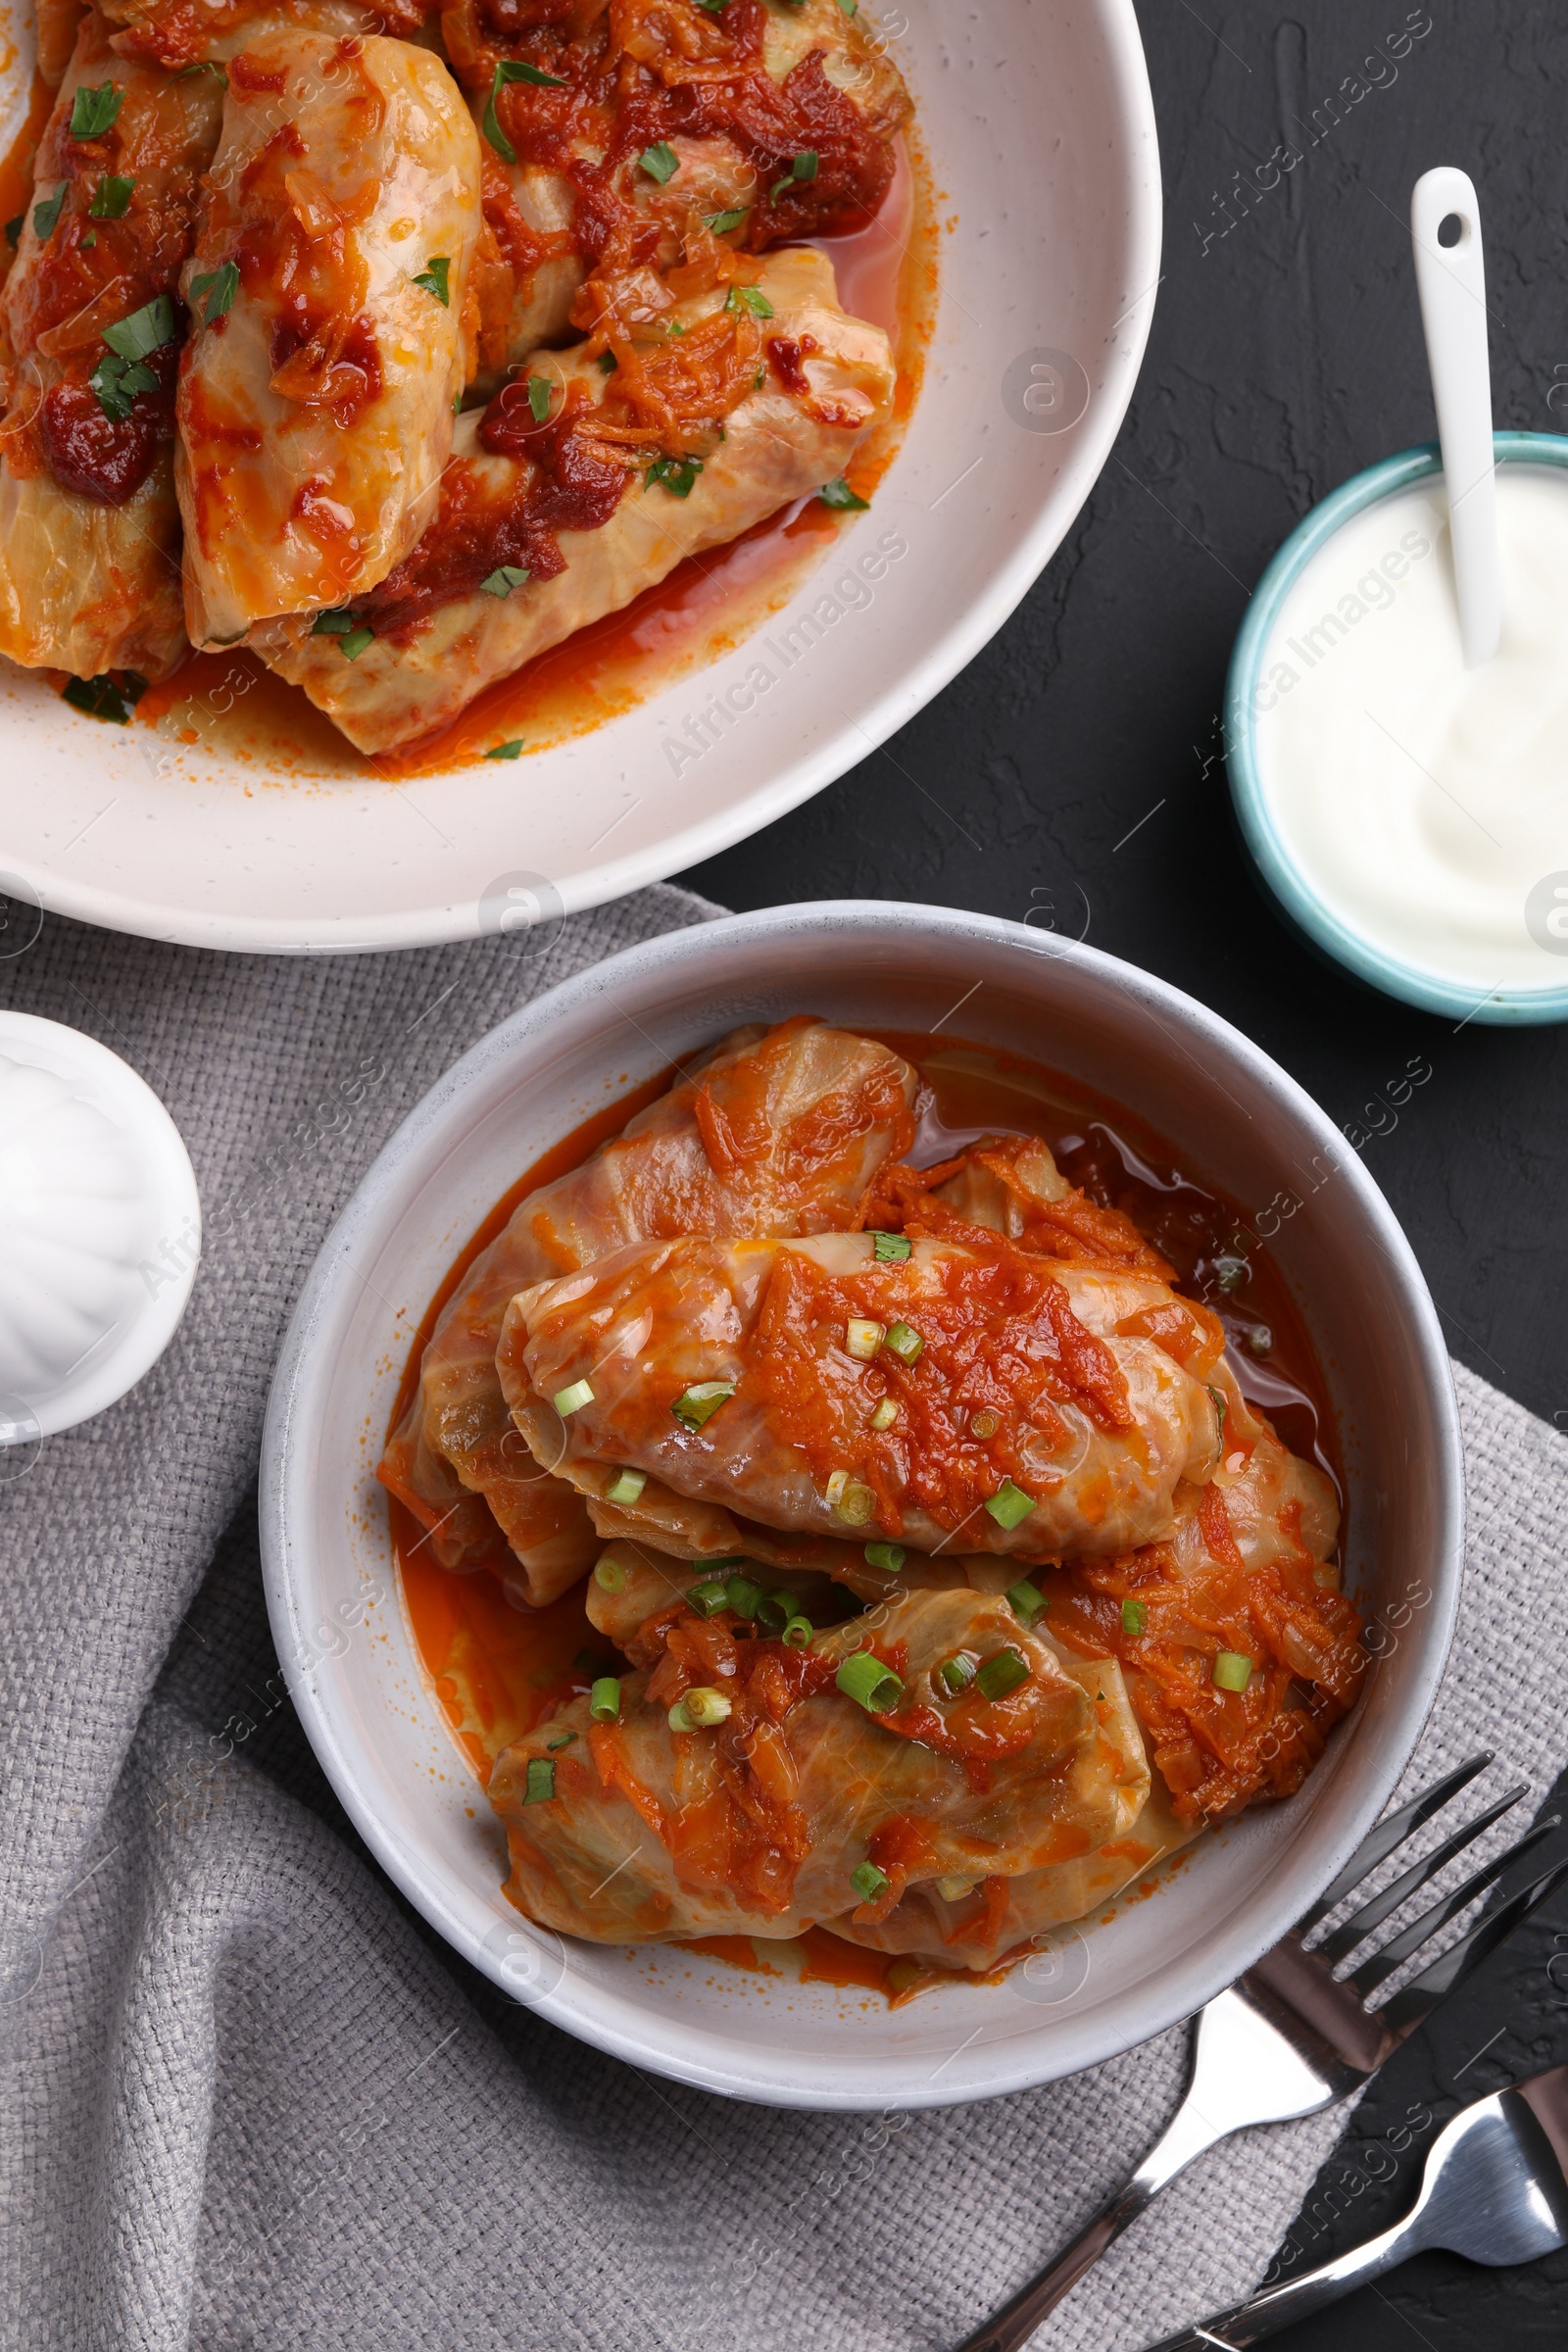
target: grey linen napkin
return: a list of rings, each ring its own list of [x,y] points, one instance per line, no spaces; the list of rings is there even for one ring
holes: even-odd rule
[[[718,911],[666,886],[536,935],[353,961],[220,958],[49,922],[31,952],[0,969],[4,1001],[83,1028],[125,1055],[163,1095],[191,1148],[208,1218],[208,1247],[191,1306],[172,1351],[132,1396],[0,1484],[4,1920],[0,1947],[0,2189],[4,2251],[0,2343],[62,2352],[409,2347],[844,2352],[955,2343],[1114,2186],[1163,2123],[1180,2087],[1180,2033],[1063,2083],[979,2108],[871,2117],[770,2113],[660,2082],[579,2045],[495,1994],[438,1943],[364,1859],[306,1750],[268,1640],[248,1501],[270,1374],[286,1317],[323,1233],[389,1131],[455,1056],[535,991],[627,944]],[[1451,1669],[1410,1778],[1419,1782],[1485,1740],[1542,1795],[1565,1758],[1553,1666],[1565,1614],[1555,1557],[1568,1505],[1568,1443],[1464,1371],[1457,1373],[1471,1477],[1468,1594]],[[1343,2126],[1337,2114],[1249,2135],[1201,2161],[1067,2302],[1041,2342],[1098,2352],[1140,2343],[1252,2284]]]

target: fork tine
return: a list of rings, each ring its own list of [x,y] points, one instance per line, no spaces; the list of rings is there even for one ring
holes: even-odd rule
[[[1409,1896],[1428,1884],[1446,1864],[1528,1793],[1528,1785],[1520,1783],[1476,1819],[1460,1828],[1349,1917],[1315,1948],[1317,1956],[1332,1964],[1343,1958]]]
[[[1470,1931],[1393,1997],[1375,2016],[1400,2042],[1413,2033],[1445,1998],[1568,1880],[1567,1857],[1480,1920]]]
[[[1493,1761],[1493,1750],[1482,1750],[1437,1782],[1431,1788],[1375,1827],[1316,1903],[1297,1922],[1295,1934],[1304,1936],[1410,1834],[1424,1823]]]
[[[1502,1876],[1504,1872],[1559,1826],[1561,1817],[1552,1815],[1480,1869],[1349,1976],[1347,1982],[1366,1997],[1437,1932]]]

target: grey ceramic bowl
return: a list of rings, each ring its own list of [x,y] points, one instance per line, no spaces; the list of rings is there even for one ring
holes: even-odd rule
[[[1428,1713],[1451,1636],[1461,1574],[1461,1457],[1449,1370],[1435,1312],[1411,1251],[1382,1197],[1339,1133],[1290,1078],[1235,1030],[1172,988],[1091,949],[952,909],[845,902],[775,909],[677,932],[609,959],[525,1007],[461,1060],[392,1138],[325,1244],[292,1321],[276,1375],[264,1446],[262,1526],[271,1624],[309,1735],[349,1814],[387,1872],[461,1953],[554,2023],[639,2066],[765,2104],[856,2109],[956,2103],[1039,2084],[1124,2050],[1194,2011],[1270,1946],[1326,1885],[1384,1807]],[[524,1166],[606,1100],[738,1022],[803,1010],[857,1024],[951,1032],[1035,1056],[1127,1104],[1168,1137],[1189,1168],[1244,1204],[1297,1295],[1331,1388],[1348,1492],[1348,1580],[1381,1631],[1363,1697],[1299,1795],[1207,1836],[1152,1897],[1062,1937],[1054,1957],[996,1986],[947,1985],[895,2012],[834,1987],[739,1973],[679,1948],[570,1945],[522,1922],[502,1898],[503,1845],[420,1673],[399,1600],[373,1469],[411,1331],[461,1245]]]

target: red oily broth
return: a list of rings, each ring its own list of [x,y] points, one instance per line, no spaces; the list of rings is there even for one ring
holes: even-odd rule
[[[917,1066],[926,1089],[912,1161],[930,1165],[987,1135],[1029,1133],[1047,1140],[1066,1176],[1099,1202],[1125,1211],[1176,1269],[1178,1286],[1204,1299],[1224,1320],[1240,1384],[1295,1451],[1318,1463],[1340,1489],[1333,1417],[1312,1344],[1283,1277],[1263,1249],[1249,1247],[1247,1279],[1229,1295],[1218,1288],[1215,1267],[1242,1224],[1235,1204],[1186,1176],[1169,1145],[1135,1113],[1031,1059],[956,1040],[884,1030],[872,1032]],[[503,1749],[603,1675],[625,1667],[585,1614],[585,1584],[539,1611],[509,1596],[501,1551],[494,1567],[454,1573],[435,1561],[412,1513],[389,1496],[389,1517],[405,1608],[423,1670],[468,1765],[482,1785]],[[673,1080],[668,1071],[635,1088],[580,1125],[521,1175],[458,1255],[415,1334],[388,1430],[396,1428],[414,1393],[420,1358],[438,1314],[469,1267],[530,1192],[574,1167]],[[816,1928],[786,1946],[764,1939],[760,1950],[795,1979],[902,1994],[902,1982],[887,1983],[893,1957],[859,1949]],[[698,1938],[690,1948],[721,1961],[755,1968],[742,1938]],[[1265,1328],[1271,1339],[1266,1357],[1251,1353],[1246,1334]]]

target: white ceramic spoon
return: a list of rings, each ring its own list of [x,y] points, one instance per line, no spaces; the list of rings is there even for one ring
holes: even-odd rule
[[[1470,176],[1453,167],[1428,171],[1414,185],[1411,202],[1411,229],[1416,276],[1449,505],[1450,533],[1464,662],[1471,669],[1489,662],[1497,650],[1501,621],[1501,590],[1496,522],[1494,466],[1483,252],[1478,199]],[[1439,228],[1450,216],[1459,221],[1459,236],[1450,246],[1440,243]]]

